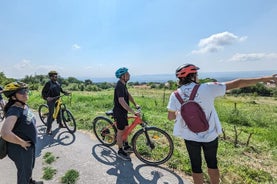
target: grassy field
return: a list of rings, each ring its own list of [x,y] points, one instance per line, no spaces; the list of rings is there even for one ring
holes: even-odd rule
[[[267,97],[245,96],[236,97],[226,96],[216,99],[215,104],[217,110],[225,133],[220,136],[218,155],[222,183],[247,183],[251,184],[260,183],[277,183],[277,119],[277,99]],[[105,111],[112,109],[113,105],[113,90],[107,90],[98,92],[72,92],[72,98],[64,97],[63,99],[76,118],[78,129],[82,129],[91,131],[92,120],[99,115],[104,115]],[[167,90],[136,88],[129,88],[130,93],[133,95],[137,103],[141,105],[145,119],[152,125],[162,128],[172,135],[173,125],[174,121],[167,121],[167,111],[166,107],[171,91]],[[166,164],[166,166],[177,171],[190,175],[191,171],[188,157],[183,140],[172,136],[175,146],[174,155]],[[30,95],[29,105],[34,109],[38,109],[38,106],[44,102],[40,96],[40,91],[33,91]],[[205,174],[205,180],[207,181],[207,174]],[[207,173],[204,166],[204,173]]]

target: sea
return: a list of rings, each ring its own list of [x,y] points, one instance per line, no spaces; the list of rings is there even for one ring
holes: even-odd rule
[[[245,78],[260,77],[270,75],[277,74],[277,70],[268,70],[266,71],[249,71],[229,72],[203,72],[198,74],[200,79],[210,78],[215,79],[219,82],[223,82],[233,80],[239,78]],[[149,83],[150,82],[163,83],[171,80],[172,81],[176,81],[176,79],[175,74],[151,74],[147,75],[131,75],[131,78],[129,82]],[[90,79],[95,83],[106,82],[115,82],[118,80],[114,77],[107,78],[109,77],[105,78],[94,78]]]

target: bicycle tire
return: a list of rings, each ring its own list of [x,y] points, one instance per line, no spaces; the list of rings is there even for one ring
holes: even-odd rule
[[[69,132],[73,134],[76,130],[77,129],[76,126],[76,122],[74,117],[71,112],[67,109],[62,109],[62,119],[65,126]]]
[[[145,127],[145,130],[141,129],[137,132],[135,134],[132,139],[132,144],[134,152],[138,159],[147,164],[150,165],[156,166],[164,163],[170,159],[173,153],[174,147],[173,141],[172,140],[168,133],[161,129],[156,127]],[[152,144],[149,144],[147,140],[147,136],[145,135],[148,135]]]
[[[40,104],[38,111],[40,119],[45,126],[47,126],[47,121],[49,112],[48,105],[46,104],[42,104],[41,106]]]
[[[108,118],[103,116],[97,116],[93,121],[93,130],[96,137],[102,144],[108,146],[112,146],[116,144],[116,140],[117,130],[115,126],[112,121]]]

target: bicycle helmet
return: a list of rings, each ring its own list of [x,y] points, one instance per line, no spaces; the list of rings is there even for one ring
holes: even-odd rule
[[[4,87],[3,92],[6,97],[9,98],[13,95],[18,91],[21,89],[27,89],[28,87],[28,85],[22,82],[14,82],[10,83],[5,86]]]
[[[124,67],[121,68],[120,68],[115,72],[115,76],[118,78],[119,78],[123,75],[128,72],[128,69]]]
[[[197,69],[198,71],[199,69],[200,68],[192,64],[184,64],[180,66],[176,69],[176,77],[179,78],[184,78],[188,76],[188,75],[193,73],[197,73]]]
[[[50,77],[54,75],[55,75],[59,74],[55,71],[53,70],[49,72],[48,75]]]

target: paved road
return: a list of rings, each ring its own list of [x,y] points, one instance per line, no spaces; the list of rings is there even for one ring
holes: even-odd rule
[[[73,135],[68,133],[65,129],[61,129],[54,127],[52,136],[45,135],[45,126],[43,126],[37,116],[38,142],[36,163],[33,174],[33,178],[37,180],[42,180],[43,172],[43,167],[49,166],[57,170],[57,171],[53,179],[47,181],[43,180],[45,184],[55,184],[59,183],[62,176],[70,169],[74,169],[78,171],[80,175],[77,183],[80,184],[143,184],[192,184],[189,180],[176,173],[171,170],[161,166],[157,167],[149,166],[143,163],[136,158],[134,154],[131,154],[132,161],[124,161],[116,157],[116,147],[109,148],[100,144],[92,134],[84,132],[78,131]],[[0,184],[16,184],[16,169],[12,161],[7,157],[0,161]],[[44,162],[43,157],[46,152],[50,152],[58,159],[50,165],[48,165]],[[56,126],[55,121],[52,125]]]

